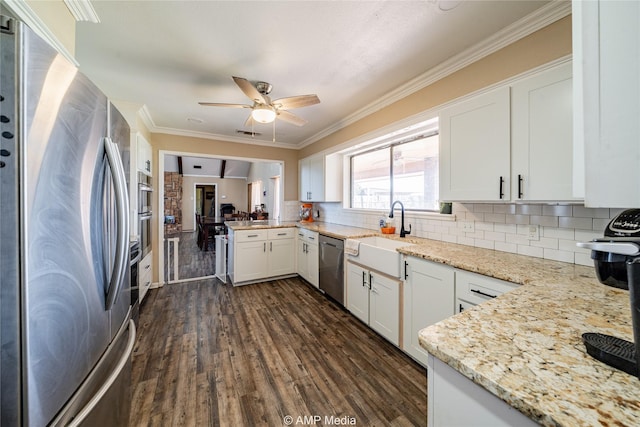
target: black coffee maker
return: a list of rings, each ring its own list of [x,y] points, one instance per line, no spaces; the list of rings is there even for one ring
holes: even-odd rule
[[[640,378],[640,209],[630,209],[624,211],[610,221],[605,230],[603,238],[596,239],[591,242],[577,243],[578,246],[592,250],[591,257],[594,261],[597,276],[600,282],[610,286],[629,290],[633,330],[635,344],[631,342],[612,336],[598,333],[584,333],[582,337],[588,354],[604,363]]]

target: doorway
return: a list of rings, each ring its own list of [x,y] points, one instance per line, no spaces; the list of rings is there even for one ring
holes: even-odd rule
[[[216,185],[202,185],[196,184],[195,189],[195,210],[196,214],[203,216],[213,217],[217,216],[216,211],[217,202],[216,197]]]

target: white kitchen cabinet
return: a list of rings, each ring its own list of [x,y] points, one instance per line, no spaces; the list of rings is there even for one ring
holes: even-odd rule
[[[312,285],[317,288],[319,287],[319,264],[318,241],[318,233],[313,231],[302,228],[298,229],[297,250],[297,273]]]
[[[405,257],[405,276],[403,296],[403,350],[419,362],[426,366],[428,353],[421,347],[418,341],[418,335],[420,330],[447,318],[454,314],[455,295],[454,269],[449,266],[424,260],[414,257]]]
[[[347,261],[347,309],[355,316],[367,324],[374,330],[394,344],[400,347],[400,293],[402,286],[398,280]]]
[[[142,258],[139,264],[138,275],[139,303],[141,304],[143,300],[151,286],[152,282],[152,274],[153,252],[151,251],[143,258]]]
[[[294,228],[277,228],[273,229],[243,230],[236,231],[229,230],[229,251],[234,253],[229,258],[229,276],[233,284],[242,284],[259,281],[264,279],[285,276],[295,274],[295,254]]]
[[[573,130],[572,65],[570,61],[538,73],[511,85],[511,129],[512,133],[511,144],[512,161],[511,174],[511,200],[542,201],[571,201],[576,199],[573,195]]]
[[[467,271],[455,270],[455,289],[456,299],[455,312],[459,313],[469,308],[482,303],[488,301],[520,286],[520,285]]]
[[[510,87],[503,87],[453,105],[441,111],[439,118],[440,134],[440,200],[445,201],[497,201],[509,199],[510,167]]]
[[[640,206],[640,181],[637,176],[640,163],[640,1],[572,1],[574,73],[575,80],[574,93],[576,107],[574,118],[574,147],[578,159],[583,160],[583,168],[577,176],[576,187],[582,187],[579,180],[584,180],[584,198],[586,207],[628,208]]]
[[[527,417],[504,401],[433,356],[429,354],[427,366],[428,408],[427,425],[431,427],[458,426],[476,426],[499,427],[517,426],[522,427],[531,427],[540,425]]]
[[[287,275],[295,273],[296,268],[295,259],[295,244],[294,233],[295,229],[277,228],[268,230],[268,259],[269,267],[268,271],[269,276],[278,276]]]
[[[152,150],[151,146],[147,140],[138,132],[136,136],[137,158],[137,169],[147,175],[152,176]]]
[[[342,156],[335,154],[325,156],[319,155],[308,157],[299,161],[299,178],[300,200],[321,202],[338,201],[342,201]]]

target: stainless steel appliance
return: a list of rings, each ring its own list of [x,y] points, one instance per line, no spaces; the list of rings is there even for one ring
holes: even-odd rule
[[[140,246],[139,241],[132,241],[130,245],[130,274],[131,296],[131,317],[135,324],[138,325],[139,313],[139,307],[140,303],[139,298],[138,271],[141,258]]]
[[[576,245],[580,247],[591,249],[591,257],[594,261],[597,276],[600,282],[609,286],[629,290],[631,314],[633,327],[634,343],[616,337],[595,332],[585,333],[582,337],[588,353],[593,357],[609,365],[640,378],[640,209],[630,209],[624,211],[610,221],[605,230],[603,238],[596,239],[591,242],[581,242]]]
[[[140,243],[143,259],[152,249],[152,228],[151,224],[152,212],[152,197],[153,189],[151,179],[151,177],[139,171],[138,176],[138,215],[139,223]]]
[[[0,422],[1,426],[127,425],[130,405],[131,352],[135,341],[135,327],[130,319],[128,188],[129,128],[120,114],[90,80],[22,23],[8,17],[0,9],[0,198],[0,270],[2,274],[0,290],[0,362]]]
[[[320,234],[319,239],[319,288],[327,295],[344,306],[344,242],[343,240]]]

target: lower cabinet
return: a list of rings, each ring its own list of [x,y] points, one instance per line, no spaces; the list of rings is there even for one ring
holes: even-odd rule
[[[402,283],[396,279],[347,261],[347,309],[354,315],[367,324],[374,330],[394,344],[400,347],[400,296]]]
[[[295,250],[294,228],[276,228],[272,229],[244,230],[229,233],[229,251],[234,253],[230,256],[229,275],[233,283],[253,282],[268,278],[295,274],[295,259],[292,255]]]
[[[405,277],[403,297],[403,350],[425,366],[427,365],[428,352],[418,343],[418,335],[420,330],[454,315],[455,295],[455,277],[454,268],[449,266],[412,257],[405,257]]]
[[[146,294],[151,286],[152,280],[152,258],[153,254],[151,250],[139,263],[138,274],[139,303],[141,304]]]
[[[298,234],[297,245],[297,273],[308,282],[317,288],[319,287],[319,264],[318,241],[319,236],[317,232],[301,228],[297,230]]]
[[[524,415],[504,401],[464,376],[443,362],[429,354],[427,368],[428,406],[427,423],[430,427],[459,426],[480,426],[503,427],[511,426],[528,427],[539,426],[536,422]]]

